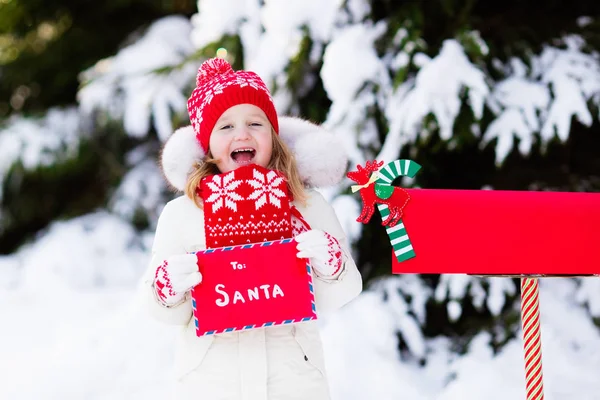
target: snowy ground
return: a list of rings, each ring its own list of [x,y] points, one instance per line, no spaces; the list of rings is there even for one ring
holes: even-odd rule
[[[144,137],[152,123],[163,140],[171,133],[170,110],[185,112],[185,97],[180,93],[196,72],[192,65],[162,77],[142,73],[162,66],[177,65],[188,53],[228,31],[242,30],[247,65],[267,79],[279,77],[300,43],[298,33],[308,21],[315,42],[325,46],[321,76],[333,106],[325,124],[344,135],[352,163],[363,163],[365,155],[357,143],[372,143],[377,137],[374,123],[361,113],[377,101],[366,84],[371,82],[382,88],[377,98],[389,119],[390,131],[377,159],[392,159],[403,142],[413,140],[422,129],[419,122],[430,111],[435,114],[442,133],[448,136],[458,109],[458,95],[468,87],[475,115],[480,114],[485,100],[498,117],[483,135],[488,140],[498,137],[498,160],[505,158],[516,131],[521,140],[520,152],[528,153],[533,133],[541,129],[545,142],[556,127],[562,139],[567,135],[572,115],[586,125],[592,121],[585,104],[599,101],[600,67],[597,58],[580,53],[580,39],[572,37],[565,49],[549,47],[533,59],[534,70],[528,71],[514,59],[506,78],[488,89],[485,78],[466,58],[457,41],[447,40],[439,55],[429,60],[410,42],[394,55],[393,70],[403,67],[412,47],[420,71],[393,91],[389,77],[382,73],[389,66],[373,52],[373,41],[384,31],[381,24],[353,24],[367,15],[366,2],[358,0],[348,2],[352,14],[343,25],[334,17],[341,3],[337,0],[270,1],[260,14],[258,3],[235,0],[204,0],[203,12],[190,22],[177,17],[160,20],[140,42],[126,48],[110,60],[104,60],[85,74],[97,78],[79,92],[79,111],[52,112],[37,125],[17,118],[0,136],[0,183],[12,162],[20,158],[27,168],[56,161],[39,156],[51,152],[70,158],[77,145],[76,122],[95,107],[108,111],[114,118],[123,118],[125,130],[131,136]],[[136,302],[136,284],[148,260],[149,237],[138,238],[125,221],[137,204],[155,217],[160,185],[144,154],[133,156],[131,172],[109,209],[116,214],[102,212],[55,224],[32,245],[0,260],[0,400],[84,400],[167,399],[172,358],[170,343],[177,332],[148,319]],[[405,303],[383,302],[381,292],[371,289],[321,325],[334,400],[390,399],[500,400],[525,398],[522,345],[519,339],[511,342],[494,357],[485,334],[478,335],[465,355],[453,355],[445,338],[425,342],[413,320],[408,317]],[[545,393],[547,400],[600,400],[600,330],[592,324],[589,313],[600,318],[600,278],[591,278],[580,288],[572,280],[552,279],[542,281],[541,306]],[[338,196],[335,206],[353,212],[340,212],[342,224],[351,238],[360,234],[354,220],[358,204],[350,196]],[[424,367],[398,358],[396,331],[402,331],[412,350],[428,359]],[[503,291],[510,286],[496,280],[490,309],[502,306]],[[420,294],[418,280],[397,277],[408,292]],[[463,277],[453,277],[447,287],[460,294],[466,286]],[[279,106],[285,109],[290,100],[284,91],[275,95]],[[113,98],[124,92],[123,108]],[[549,85],[561,92],[552,98]],[[451,313],[461,313],[455,302]],[[408,32],[401,28],[398,39]],[[361,132],[360,138],[346,133]]]
[[[176,333],[173,328],[162,326],[148,319],[136,302],[136,283],[148,257],[136,244],[134,235],[112,215],[99,213],[55,225],[33,245],[11,256],[0,258],[0,315],[2,338],[0,342],[0,398],[13,400],[46,399],[76,400],[167,399],[172,358],[170,343]],[[500,400],[524,398],[522,347],[519,339],[509,343],[499,355],[493,357],[485,334],[479,334],[466,355],[457,356],[449,352],[447,340],[426,341],[427,365],[423,367],[399,360],[395,332],[401,324],[391,302],[384,303],[380,292],[366,291],[350,305],[322,324],[322,329],[333,396],[337,400],[372,399],[478,399]],[[592,324],[588,313],[577,304],[576,294],[581,290],[571,280],[551,279],[543,282],[541,296],[544,375],[547,399],[600,399],[600,330]],[[600,292],[596,277],[588,289]],[[127,243],[121,249],[114,243]]]

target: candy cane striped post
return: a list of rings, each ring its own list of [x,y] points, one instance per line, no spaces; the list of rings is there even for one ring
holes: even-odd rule
[[[544,397],[543,390],[542,355],[541,348],[541,335],[539,309],[539,284],[537,278],[533,278],[521,277],[521,314],[524,344],[525,372],[527,400],[543,400]]]
[[[377,171],[378,177],[374,184],[388,185],[389,187],[395,179],[401,176],[406,176],[413,178],[422,166],[413,161],[405,159],[401,159],[389,163],[385,165]],[[390,239],[396,257],[399,263],[416,256],[402,220],[400,220],[394,227],[386,227],[386,231]],[[388,205],[383,204],[376,204],[383,220],[389,215]]]

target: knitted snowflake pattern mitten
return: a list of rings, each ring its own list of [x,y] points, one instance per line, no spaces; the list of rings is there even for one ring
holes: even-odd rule
[[[226,173],[209,176],[201,180],[200,193],[204,203],[204,222],[207,248],[213,248],[252,243],[279,240],[292,237],[290,203],[290,197],[285,178],[280,172],[252,164]]]

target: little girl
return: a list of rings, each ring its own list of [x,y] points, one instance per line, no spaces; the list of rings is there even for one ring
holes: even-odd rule
[[[147,303],[153,316],[165,323],[183,326],[176,350],[176,372],[175,399],[246,400],[287,400],[298,399],[325,400],[330,398],[320,337],[317,322],[312,321],[203,336],[197,337],[190,292],[197,285],[202,285],[202,278],[194,252],[207,249],[204,206],[199,190],[203,178],[233,171],[242,166],[255,165],[280,172],[285,177],[292,202],[291,232],[297,243],[297,257],[309,259],[312,267],[316,308],[319,317],[338,309],[356,297],[362,290],[362,279],[351,256],[347,240],[333,209],[313,187],[333,185],[340,181],[345,171],[347,161],[334,136],[308,121],[289,117],[278,117],[270,94],[264,82],[254,73],[247,71],[234,71],[225,60],[217,58],[204,62],[198,72],[197,85],[187,104],[192,125],[177,130],[165,144],[161,157],[161,164],[166,180],[175,188],[186,193],[167,204],[159,218],[154,241],[151,262],[144,280]],[[197,303],[197,308],[201,313],[202,305]]]

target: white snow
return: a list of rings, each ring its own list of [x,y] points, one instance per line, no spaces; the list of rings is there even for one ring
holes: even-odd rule
[[[597,105],[600,99],[600,67],[598,54],[587,54],[582,51],[584,43],[582,38],[574,35],[563,38],[566,44],[566,49],[550,46],[546,46],[541,54],[532,57],[530,70],[522,61],[513,59],[509,64],[500,69],[507,69],[509,76],[496,84],[488,99],[488,104],[498,117],[490,125],[484,135],[485,142],[498,137],[496,161],[501,164],[513,146],[513,134],[520,139],[519,151],[523,154],[528,154],[533,142],[534,134],[539,133],[544,144],[556,136],[563,141],[567,139],[571,126],[571,120],[574,116],[579,122],[587,126],[591,125],[593,118],[587,103],[591,101]]]
[[[144,149],[135,149],[130,156],[130,169],[124,177],[121,183],[112,197],[108,209],[112,212],[121,217],[131,221],[136,212],[142,211],[149,219],[151,224],[157,220],[161,207],[162,209],[163,194],[166,190],[166,183],[162,173],[157,163],[149,157]],[[140,160],[137,160],[138,157],[144,157]]]
[[[598,383],[592,377],[593,371],[597,371],[600,360],[597,341],[600,337],[599,329],[594,326],[581,308],[573,307],[572,297],[575,290],[574,281],[567,279],[548,278],[542,281],[540,297],[542,351],[543,373],[546,398],[551,399],[576,398],[593,399],[597,397]],[[453,369],[457,377],[444,391],[440,399],[462,398],[467,399],[500,399],[524,397],[523,350],[520,337],[510,341],[495,358],[488,345],[489,339],[487,334],[481,333],[471,345],[467,355],[454,363]]]
[[[594,22],[594,20],[592,17],[586,16],[582,16],[578,18],[577,21],[578,26],[583,27],[584,27]]]
[[[498,164],[502,162],[510,152],[514,143],[514,135],[520,139],[519,145],[519,149],[522,154],[527,154],[533,143],[533,139],[532,130],[526,124],[521,111],[515,108],[509,108],[490,124],[484,135],[484,142],[496,138],[498,139],[496,147],[496,161]]]
[[[333,194],[331,200],[328,200],[334,209],[337,215],[341,225],[348,238],[350,243],[354,243],[359,239],[362,232],[362,224],[357,223],[356,220],[361,213],[360,206],[361,208],[360,200],[355,197],[357,196],[344,195],[340,195],[333,198]]]
[[[297,110],[287,88],[286,67],[295,59],[306,28],[315,45],[309,62],[315,62],[322,47],[324,66],[319,72],[328,96],[333,103],[325,124],[348,139],[346,146],[353,163],[364,162],[365,157],[392,160],[396,158],[401,148],[432,129],[439,129],[441,137],[447,140],[452,138],[454,122],[458,114],[462,93],[468,92],[468,104],[477,119],[481,118],[485,104],[497,115],[483,134],[484,144],[498,137],[496,161],[502,163],[513,145],[515,136],[519,138],[519,152],[529,154],[535,135],[539,133],[545,143],[556,135],[563,141],[567,138],[573,116],[587,126],[593,121],[588,103],[600,104],[600,63],[598,54],[588,54],[583,51],[583,39],[575,35],[560,38],[567,46],[563,48],[546,45],[541,54],[531,56],[532,69],[517,60],[509,60],[507,66],[494,59],[494,65],[506,75],[496,82],[483,70],[468,59],[460,42],[452,37],[445,40],[438,54],[431,57],[421,51],[427,47],[420,38],[408,40],[407,28],[400,28],[393,41],[394,48],[387,49],[382,58],[375,53],[371,43],[387,29],[383,20],[374,26],[368,18],[370,6],[363,0],[344,2],[337,0],[269,0],[262,3],[257,0],[198,0],[199,12],[192,20],[194,45],[200,47],[226,34],[239,34],[244,48],[244,67],[255,71],[272,87],[276,83],[278,88],[274,95],[278,109],[285,111]],[[376,137],[367,111],[374,106],[383,109],[390,129],[384,144],[374,142],[373,146],[381,150],[371,155],[358,137],[363,130],[368,138]],[[389,72],[408,66],[409,61],[418,70],[392,91]],[[477,31],[465,32],[464,39],[477,46],[483,55],[489,54],[488,46]],[[435,118],[435,126],[423,126],[423,119],[430,114]],[[593,20],[588,17],[581,17],[578,24],[585,25]],[[376,87],[362,90],[370,82]],[[479,134],[478,126],[473,128],[474,133]]]
[[[350,13],[351,17],[351,22],[359,22],[366,18],[371,12],[371,7],[370,3],[366,0],[347,0],[347,7]]]
[[[18,259],[21,265],[21,279],[25,290],[42,290],[46,287],[58,290],[70,288],[78,290],[90,290],[106,287],[113,288],[128,287],[137,280],[143,268],[142,263],[145,259],[147,250],[142,236],[138,235],[127,222],[104,212],[100,211],[94,214],[89,214],[72,220],[53,223],[48,232],[38,239],[34,244],[27,246],[18,253]]]
[[[449,319],[449,320],[454,322],[457,321],[460,317],[462,313],[462,307],[458,300],[449,300],[447,304],[447,311]]]
[[[421,331],[421,326],[425,321],[425,303],[429,296],[429,291],[422,282],[414,276],[406,276],[403,280],[395,278],[389,278],[375,284],[373,289],[386,294],[386,306],[393,319],[396,330],[402,334],[407,347],[413,356],[421,359],[425,357],[426,349],[425,339]],[[410,296],[411,302],[406,301],[405,296]]]
[[[197,0],[198,13],[194,14],[191,19],[191,23],[193,27],[191,34],[191,41],[196,48],[201,48],[219,39],[224,35],[237,33],[237,29],[240,22],[246,15],[246,9],[257,5],[257,0],[242,1],[238,0]]]
[[[335,123],[345,114],[361,88],[365,83],[370,82],[378,83],[382,81],[382,76],[385,72],[385,67],[382,61],[378,58],[373,45],[374,41],[386,31],[386,24],[379,24],[372,26],[360,24],[349,26],[340,30],[326,48],[323,57],[323,64],[320,73],[326,91],[329,98],[333,103],[329,112],[328,121]]]
[[[198,0],[198,13],[191,18],[193,28],[191,36],[195,47],[200,48],[227,34],[231,35],[238,34],[244,47],[244,68],[256,72],[272,90],[275,82],[282,88],[272,94],[277,99],[276,106],[281,110],[285,110],[293,106],[286,95],[284,69],[298,53],[304,35],[303,28],[307,29],[316,46],[330,39],[342,2],[341,0],[266,0],[262,6],[258,0]]]
[[[496,149],[496,159],[499,163],[504,160],[512,148],[514,134],[520,139],[519,150],[522,154],[528,154],[533,143],[533,133],[539,131],[541,126],[537,114],[546,110],[551,100],[550,92],[546,86],[538,82],[528,79],[520,74],[521,69],[516,70],[520,76],[512,76],[498,83],[488,99],[488,105],[499,116],[490,124],[483,137],[485,142],[498,137]],[[515,65],[521,65],[515,60]]]
[[[297,53],[303,34],[303,27],[308,28],[310,37],[318,43],[329,40],[338,10],[342,2],[338,0],[271,0],[266,2],[260,13],[261,19],[260,21],[264,31],[257,44],[258,51],[249,53],[245,60],[248,68],[263,71],[267,78],[282,72],[286,65]],[[285,55],[284,63],[272,63],[271,59],[276,56],[279,51]],[[268,44],[274,45],[274,47],[262,45],[263,40]]]
[[[570,129],[571,117],[575,116],[582,124],[589,126],[592,122],[592,117],[586,103],[591,94],[596,93],[600,90],[600,68],[597,57],[582,54],[581,49],[583,45],[581,38],[575,36],[566,38],[567,50],[550,48],[541,54],[539,61],[540,68],[544,68],[541,80],[552,87],[554,94],[554,100],[548,114],[547,118],[541,131],[542,136],[546,141],[550,139],[556,134],[562,141],[566,141]]]
[[[403,51],[401,51],[396,54],[391,64],[391,68],[395,71],[402,68],[407,67],[410,61],[410,55]]]
[[[173,68],[170,72],[154,73],[158,69],[179,66],[194,50],[190,37],[192,29],[190,21],[181,16],[167,16],[152,24],[143,36],[132,44],[119,51],[115,56],[100,61],[93,67],[82,73],[83,86],[77,95],[81,111],[86,116],[97,110],[105,111],[112,119],[122,119],[126,133],[135,137],[145,137],[153,126],[160,138],[164,141],[173,131],[171,116],[175,113],[187,117],[187,97],[184,93],[184,89],[194,82],[198,65],[189,61],[180,68]]]
[[[581,304],[584,304],[589,310],[590,314],[596,318],[600,318],[600,278],[591,278],[593,279],[585,278],[587,279],[582,279],[579,290],[576,297],[577,301]]]
[[[505,296],[515,294],[517,289],[510,278],[492,277],[480,277],[457,274],[445,274],[440,276],[440,282],[437,287],[434,295],[436,302],[442,302],[446,300],[454,301],[458,301],[464,298],[468,293],[473,299],[473,304],[476,308],[481,309],[485,306],[494,315],[499,315],[505,304]],[[459,304],[453,304],[449,310],[454,320],[458,319],[461,315],[462,311]],[[483,286],[484,282],[489,289],[486,291]]]
[[[401,363],[398,350],[397,325],[391,313],[391,307],[383,301],[382,293],[366,292],[357,300],[331,318],[323,328],[323,341],[327,371],[329,375],[332,395],[332,399],[380,399],[389,400],[403,398],[420,400],[430,398],[431,390],[423,379],[418,379],[419,374],[412,365]]]
[[[75,108],[68,108],[62,109],[54,108],[49,110],[44,117],[36,119],[16,116],[8,120],[4,127],[0,127],[0,202],[3,196],[2,184],[8,171],[19,160],[26,170],[31,170],[39,166],[46,166],[75,157],[77,154],[80,138],[79,128],[80,118]]]
[[[198,0],[199,13],[190,20],[172,16],[157,21],[140,38],[83,73],[78,109],[52,110],[40,120],[15,117],[0,129],[0,185],[13,162],[21,159],[26,168],[53,164],[58,159],[74,157],[80,140],[79,123],[93,111],[101,111],[99,118],[122,119],[126,133],[142,139],[154,128],[162,141],[171,134],[173,115],[185,116],[186,91],[194,81],[197,66],[193,62],[166,74],[154,75],[152,70],[177,66],[197,49],[227,34],[240,34],[244,50],[244,66],[259,73],[269,86],[277,81],[276,99],[279,109],[294,108],[286,86],[286,67],[296,58],[305,29],[315,42],[309,60],[314,63],[324,54],[324,68],[318,72],[333,106],[324,124],[342,138],[350,157],[350,169],[368,159],[395,160],[402,146],[431,129],[423,126],[423,118],[432,113],[443,138],[450,140],[462,93],[468,89],[469,105],[478,119],[485,103],[497,117],[483,134],[485,142],[498,137],[497,161],[502,163],[517,136],[520,140],[519,152],[529,153],[536,132],[546,141],[556,135],[563,140],[569,135],[571,116],[588,125],[594,117],[587,103],[600,104],[600,65],[597,54],[585,54],[579,36],[566,37],[567,48],[546,46],[541,54],[531,56],[530,67],[516,60],[494,64],[506,75],[497,83],[468,58],[458,40],[448,38],[437,55],[425,55],[422,40],[407,41],[408,31],[400,28],[393,43],[400,48],[387,49],[382,58],[373,50],[373,43],[387,28],[384,22],[374,25],[368,20],[369,4],[363,0]],[[177,330],[149,319],[141,305],[137,285],[148,262],[153,232],[136,232],[129,222],[138,208],[149,214],[152,226],[162,206],[165,186],[154,160],[148,159],[148,149],[141,147],[129,154],[127,173],[106,209],[73,219],[55,222],[32,242],[10,255],[0,256],[0,376],[0,399],[118,400],[168,398],[172,376],[173,342]],[[431,290],[415,274],[382,278],[349,305],[321,323],[327,366],[334,400],[390,399],[508,399],[525,397],[522,342],[519,334],[494,355],[489,332],[478,332],[463,354],[457,354],[449,337],[426,337],[421,329],[427,322],[426,305],[428,301],[446,302],[450,320],[457,321],[463,314],[461,303],[466,295],[476,308],[497,316],[519,289],[509,278],[484,278],[460,275],[442,275],[439,284]],[[600,329],[592,323],[592,317],[600,318],[600,277],[576,279],[542,278],[540,299],[545,393],[548,400],[599,398]],[[357,195],[338,195],[351,183],[347,179],[339,187],[323,188],[352,244],[361,237],[362,225],[356,222],[361,206]],[[370,109],[376,106],[383,110],[391,131],[381,144]],[[417,70],[394,90],[390,73],[411,64]],[[474,31],[471,36],[485,54],[487,46]],[[581,26],[593,22],[588,16],[579,20]]]
[[[376,156],[370,152],[364,150],[370,146],[380,147],[377,128],[368,110],[385,100],[374,93],[373,86],[389,87],[391,83],[386,71],[384,62],[378,58],[373,46],[374,41],[385,32],[387,26],[383,23],[378,24],[352,25],[337,28],[333,38],[326,48],[323,57],[323,66],[319,72],[329,99],[333,101],[323,126],[337,133],[342,140],[349,158],[350,169],[354,169],[357,164],[363,164],[368,159]],[[347,67],[352,64],[352,68]]]
[[[13,400],[36,399],[149,399],[164,399],[170,392],[173,356],[171,343],[175,339],[176,329],[151,321],[141,306],[136,290],[138,280],[149,259],[150,234],[141,241],[121,219],[106,213],[99,213],[55,224],[34,244],[12,255],[0,258],[0,318],[3,322],[0,346],[0,372],[4,378],[0,390],[0,397]],[[333,399],[360,400],[367,398],[453,399],[458,397],[469,400],[518,398],[524,396],[523,353],[520,336],[512,340],[496,355],[492,354],[487,333],[478,334],[463,355],[453,353],[448,338],[423,338],[419,327],[425,320],[424,306],[431,294],[415,275],[385,278],[335,315],[321,322],[327,369],[330,376]],[[547,399],[594,399],[600,388],[596,372],[600,366],[600,329],[592,325],[586,310],[577,302],[578,286],[573,279],[550,278],[541,282],[541,308],[544,379]],[[459,294],[467,281],[474,283],[483,278],[459,279],[452,290]],[[409,346],[410,353],[398,352],[399,336]],[[598,277],[588,281],[597,288]]]
[[[431,60],[422,57],[417,62],[422,66],[415,78],[408,80],[397,89],[385,110],[386,116],[390,124],[390,129],[385,142],[377,158],[385,160],[393,160],[397,158],[398,150],[402,145],[413,141],[417,138],[422,127],[422,121],[430,112],[434,115],[440,130],[440,136],[447,140],[451,138],[455,118],[458,114],[460,106],[460,95],[464,89],[468,89],[469,102],[476,118],[480,118],[483,112],[484,101],[489,92],[484,73],[470,62],[466,56],[462,47],[457,41],[449,39],[445,41],[439,54]]]

